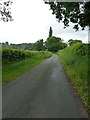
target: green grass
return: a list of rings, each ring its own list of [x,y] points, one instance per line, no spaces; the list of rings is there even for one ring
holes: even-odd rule
[[[76,89],[82,100],[89,109],[90,109],[90,105],[88,105],[88,51],[87,53],[88,49],[88,45],[83,44],[81,43],[82,44],[77,44],[70,46],[72,47],[65,48],[65,49],[58,52],[58,54],[60,57],[60,59],[67,73],[67,74],[69,77],[72,83]]]
[[[38,64],[44,60],[50,57],[51,55],[51,53],[49,52],[45,52],[47,53],[42,54],[42,52],[39,52],[39,53],[32,57],[33,58],[28,58],[20,61],[12,62],[8,64],[3,63],[2,68],[2,84],[8,83],[9,82],[22,74],[27,71],[31,69]]]

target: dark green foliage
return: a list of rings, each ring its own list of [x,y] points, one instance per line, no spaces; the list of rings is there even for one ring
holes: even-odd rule
[[[7,42],[3,43],[0,43],[1,44],[3,48],[8,48],[9,47],[9,43]]]
[[[8,41],[6,41],[5,44],[8,45],[9,45]]]
[[[46,44],[48,46],[49,46],[53,43],[57,43],[62,42],[61,38],[53,36],[48,38],[47,37]]]
[[[3,48],[2,51],[2,57],[3,63],[7,63],[17,61],[24,59],[29,58],[34,54],[29,51],[26,51],[18,49],[7,48]]]
[[[89,44],[78,44],[77,48],[75,49],[76,53],[75,51],[76,55],[81,56],[88,56],[89,54]]]
[[[33,56],[33,58],[37,55],[38,56],[42,56],[46,57],[50,55],[51,57],[51,53],[47,51],[39,51],[41,52],[37,51],[32,51],[17,49],[7,48],[3,48],[2,51],[2,61],[4,64],[7,63],[11,63],[16,61],[20,61],[28,58],[32,58]]]
[[[44,43],[42,38],[40,41],[39,39],[36,43],[35,41],[34,47],[36,47],[34,49],[38,51],[46,50],[45,49]]]
[[[51,37],[53,32],[52,27],[50,25],[49,33],[49,37]]]
[[[37,42],[33,43],[29,43],[15,44],[10,44],[10,45],[6,43],[8,42],[2,43],[2,47],[5,48],[9,48],[20,49],[25,50],[36,51],[40,51],[45,50],[45,46],[43,40],[43,39],[38,40]]]
[[[59,43],[52,43],[54,44],[50,44],[52,45],[48,47],[48,50],[52,52],[56,52],[61,49],[61,47]]]
[[[47,39],[45,43],[47,49],[52,52],[57,52],[57,51],[62,49],[68,46],[67,45],[66,43],[62,43],[62,42],[61,38],[60,38],[53,36],[48,38]]]
[[[57,19],[58,19],[59,23],[61,20],[64,24],[64,26],[65,28],[69,26],[69,22],[70,22],[74,23],[74,27],[73,28],[77,30],[79,29],[79,24],[82,28],[83,31],[85,27],[88,26],[90,27],[90,16],[89,18],[90,14],[90,2],[45,2],[45,3],[50,5],[50,9],[53,11],[52,14],[55,14]]]
[[[57,52],[57,51],[65,48],[66,46],[67,48],[67,44],[65,43],[52,43],[54,44],[50,44],[52,45],[48,47],[48,50],[52,52]]]
[[[73,40],[71,39],[68,41],[69,45],[70,46],[77,43],[82,43],[82,41],[80,40]]]

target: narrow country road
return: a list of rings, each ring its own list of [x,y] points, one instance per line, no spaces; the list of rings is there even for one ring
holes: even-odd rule
[[[53,56],[44,61],[35,67],[31,70],[25,73],[16,79],[9,83],[3,86],[2,91],[3,102],[2,103],[2,108],[3,115],[2,113],[3,118],[88,118],[88,115],[81,103],[79,99],[74,92],[74,91],[71,86],[66,75],[65,74],[61,64],[57,55],[51,55]]]

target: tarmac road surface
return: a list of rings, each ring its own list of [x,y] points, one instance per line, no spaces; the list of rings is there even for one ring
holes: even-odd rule
[[[60,62],[59,63],[59,58],[58,56],[53,54],[50,58],[44,61],[35,67],[31,70],[26,72],[16,79],[7,84],[2,87],[2,114],[3,118],[88,118],[88,115],[86,111],[82,105],[80,100],[75,93],[66,75]]]

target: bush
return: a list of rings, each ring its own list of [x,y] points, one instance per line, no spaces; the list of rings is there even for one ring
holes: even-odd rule
[[[37,55],[40,55],[41,54],[45,56],[45,57],[48,56],[46,57],[51,56],[51,53],[47,51],[48,52],[44,51],[41,52],[35,51],[22,50],[18,49],[7,48],[3,48],[2,51],[2,59],[3,63],[9,63],[22,60],[27,58],[31,58]]]

